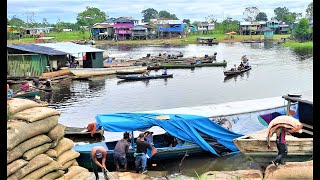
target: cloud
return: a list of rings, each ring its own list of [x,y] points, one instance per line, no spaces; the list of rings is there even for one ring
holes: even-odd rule
[[[9,19],[14,15],[24,20],[32,16],[37,21],[41,22],[44,17],[50,22],[53,23],[60,19],[61,21],[72,22],[76,22],[77,14],[85,10],[86,6],[96,7],[105,12],[111,17],[126,16],[131,16],[137,19],[142,19],[141,11],[148,8],[153,8],[158,11],[165,10],[171,13],[176,14],[179,19],[190,19],[191,21],[200,20],[204,20],[205,17],[212,14],[219,20],[229,17],[239,20],[243,19],[243,12],[246,7],[257,6],[261,12],[265,12],[269,18],[274,16],[273,10],[278,7],[286,7],[291,11],[305,14],[305,9],[307,8],[308,4],[312,2],[311,0],[306,1],[296,0],[249,0],[245,1],[231,0],[218,1],[208,0],[199,0],[195,1],[185,0],[126,0],[119,1],[109,0],[57,0],[53,1],[45,0],[8,0],[7,5],[8,13],[7,15]]]

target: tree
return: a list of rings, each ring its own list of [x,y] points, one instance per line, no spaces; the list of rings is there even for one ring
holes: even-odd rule
[[[183,19],[183,23],[185,23],[189,25],[190,25],[190,19]]]
[[[297,39],[301,41],[306,40],[307,40],[311,33],[311,30],[309,28],[309,24],[307,19],[306,18],[302,18],[297,24],[293,30],[293,36]]]
[[[159,10],[158,17],[161,18],[168,18],[169,19],[178,20],[178,19],[175,14],[171,14],[168,12],[164,10],[160,11]]]
[[[25,26],[26,23],[22,20],[18,18],[15,16],[13,16],[8,22],[9,25],[12,26],[17,27],[17,28]]]
[[[216,26],[215,31],[216,31],[220,33],[226,33],[232,31],[239,31],[239,23],[241,23],[237,20],[234,20],[230,17],[228,17],[220,23],[216,23]]]
[[[262,12],[260,12],[256,17],[256,19],[254,20],[259,21],[268,21],[268,19],[266,13]]]
[[[256,7],[247,7],[243,13],[244,17],[245,16],[244,20],[247,21],[253,21],[257,18],[256,17],[259,13],[260,12],[258,8]]]
[[[47,27],[48,25],[47,19],[45,18],[44,17],[42,23],[43,27]]]
[[[302,14],[300,13],[290,12],[288,8],[286,7],[276,7],[278,8],[274,9],[275,18],[276,20],[285,22],[286,24],[290,24],[298,18],[296,17],[301,17]]]
[[[193,26],[198,27],[200,23],[199,21],[194,21],[192,24]]]
[[[311,2],[308,6],[306,10],[307,15],[306,13],[306,15],[310,17],[313,17],[313,2]]]
[[[100,11],[100,9],[93,7],[91,7],[87,6],[85,11],[82,12],[77,15],[77,23],[81,26],[89,26],[89,27],[93,26],[93,24],[105,21],[107,17],[105,12]]]
[[[205,17],[205,20],[209,23],[214,23],[215,24],[217,22],[217,18],[216,20],[215,15],[211,14],[212,15],[207,15],[209,16]]]
[[[146,9],[141,12],[143,17],[142,21],[145,22],[149,22],[151,18],[152,19],[156,19],[158,16],[158,11],[152,8],[147,8],[149,9]]]

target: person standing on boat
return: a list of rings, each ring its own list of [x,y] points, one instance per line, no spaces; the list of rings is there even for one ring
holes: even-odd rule
[[[114,161],[114,162],[116,166],[116,169],[119,173],[120,171],[120,163],[123,167],[124,165],[124,171],[127,171],[127,163],[126,154],[128,153],[129,147],[129,142],[130,140],[129,133],[125,132],[123,136],[123,139],[119,140],[116,145],[114,149],[114,155],[113,153]]]
[[[285,161],[283,159],[287,156],[288,152],[288,150],[285,137],[287,132],[287,129],[283,127],[279,127],[276,131],[276,140],[278,152],[278,156],[271,162],[274,163],[277,167],[280,164],[285,165]],[[269,148],[270,148],[269,144],[268,147]]]
[[[91,151],[91,166],[95,175],[96,179],[97,180],[99,179],[98,170],[98,168],[101,168],[103,172],[105,179],[108,179],[106,171],[105,163],[106,161],[106,155],[107,153],[105,148],[101,146],[95,146],[97,147],[93,147]]]
[[[147,164],[147,157],[146,152],[147,154],[147,149],[152,150],[152,146],[148,142],[144,140],[144,133],[140,133],[138,139],[136,141],[136,153],[134,153],[135,161],[136,174],[137,173],[139,173],[140,166],[141,164],[142,169],[142,173],[146,173],[147,172],[146,168]]]
[[[212,60],[215,61],[216,61],[217,52],[216,51],[212,57]]]

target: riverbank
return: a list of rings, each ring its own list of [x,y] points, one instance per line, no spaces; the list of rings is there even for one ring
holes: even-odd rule
[[[117,45],[121,44],[132,45],[181,45],[196,44],[196,37],[211,37],[216,38],[216,42],[227,42],[225,43],[239,42],[250,39],[254,40],[259,39],[263,39],[263,35],[251,35],[253,36],[247,35],[244,36],[240,35],[234,35],[232,39],[224,34],[209,34],[207,35],[196,34],[181,38],[161,39],[145,40],[133,40],[117,41],[117,42],[109,40],[102,40],[96,41],[96,44],[104,44]],[[88,39],[90,35],[87,31],[84,35],[79,32],[63,32],[59,33],[51,33],[47,36],[54,37],[58,42],[62,41],[66,42],[71,41],[84,39]],[[35,43],[35,38],[24,38],[19,40],[7,40],[7,44],[24,44]],[[287,38],[291,35],[287,34],[282,35],[274,35],[273,42],[278,42],[282,38]]]
[[[303,43],[297,42],[286,42],[281,44],[282,47],[286,47],[297,48],[313,48],[313,41],[309,41],[307,42],[301,42]]]

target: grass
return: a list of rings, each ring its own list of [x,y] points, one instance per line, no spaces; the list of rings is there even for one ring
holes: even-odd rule
[[[296,42],[286,42],[281,44],[281,46],[285,47],[298,48],[313,48],[313,41],[309,41],[307,42],[302,42],[304,43]]]
[[[109,41],[96,41],[98,45],[99,44],[118,44],[141,45],[163,45],[167,44],[174,45],[181,45],[196,44],[196,38],[199,37],[211,37],[215,38],[219,42],[239,42],[246,39],[256,39],[260,38],[263,39],[263,35],[251,35],[253,36],[247,35],[234,35],[234,38],[230,39],[229,37],[224,34],[218,33],[214,33],[212,34],[193,34],[188,36],[184,38],[158,39],[150,40],[132,40],[118,41],[116,42],[108,40]],[[83,34],[78,31],[73,31],[75,32],[58,32],[60,33],[54,32],[50,33],[46,36],[51,36],[56,38],[57,41],[68,41],[77,40],[88,39],[90,36],[89,32],[85,32],[85,34]],[[7,40],[8,45],[9,44],[35,43],[35,39],[33,38],[22,38],[24,39],[16,40]],[[290,36],[291,35],[274,35],[274,41],[278,41],[282,38],[286,38]]]

